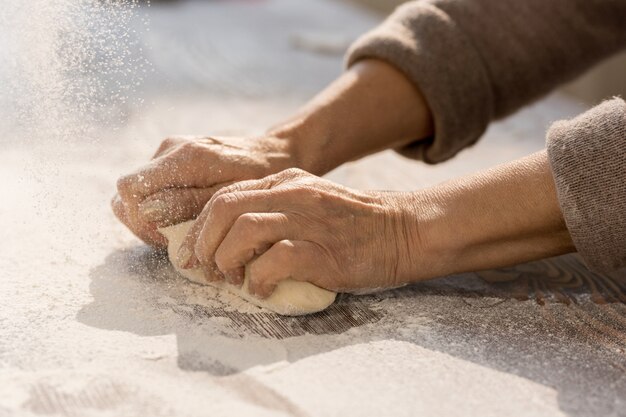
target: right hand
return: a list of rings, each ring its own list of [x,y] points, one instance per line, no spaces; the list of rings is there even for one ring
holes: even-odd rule
[[[296,165],[287,139],[271,137],[256,138],[174,137],[164,140],[151,161],[132,173],[121,177],[117,183],[118,194],[112,199],[112,207],[115,214],[131,231],[148,244],[157,247],[165,247],[167,243],[164,237],[158,232],[157,228],[186,221],[197,217],[214,193],[222,187],[243,180],[258,179]]]

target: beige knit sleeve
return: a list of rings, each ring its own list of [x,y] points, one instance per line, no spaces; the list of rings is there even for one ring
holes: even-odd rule
[[[555,122],[549,130],[547,140],[548,155],[555,181],[559,201],[567,227],[578,252],[582,255],[590,269],[602,272],[607,272],[626,267],[626,103],[621,99],[615,98],[599,105],[572,120]]]
[[[427,140],[417,141],[399,150],[405,155],[432,163],[446,160],[479,138],[491,120],[507,115],[549,91],[559,84],[571,79],[601,59],[621,49],[626,43],[626,0],[423,0],[410,2],[400,7],[382,24],[355,42],[347,54],[347,66],[363,58],[377,58],[387,61],[405,73],[423,92],[434,115],[435,136]]]

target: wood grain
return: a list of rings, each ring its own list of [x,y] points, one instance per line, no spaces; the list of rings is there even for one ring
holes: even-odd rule
[[[223,308],[209,308],[198,305],[191,306],[192,312],[187,308],[172,307],[176,312],[189,318],[200,319],[214,317],[222,317],[230,320],[228,327],[239,335],[252,334],[269,338],[282,339],[309,334],[319,335],[324,334],[337,334],[342,333],[350,329],[379,321],[383,316],[382,312],[372,308],[372,297],[361,300],[357,297],[344,294],[338,297],[336,302],[324,311],[304,316],[290,317],[282,316],[272,312],[244,313]]]
[[[514,298],[521,300],[533,299],[542,306],[548,301],[568,304],[573,303],[582,296],[588,296],[595,304],[618,303],[626,303],[626,277],[618,273],[612,274],[598,274],[588,270],[579,256],[572,254],[528,263],[508,268],[486,271],[481,271],[476,273],[480,278],[493,285],[498,292],[506,294],[507,292]]]

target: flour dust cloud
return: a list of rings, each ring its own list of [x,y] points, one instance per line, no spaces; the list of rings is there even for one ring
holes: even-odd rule
[[[1,137],[3,141],[16,139],[16,133],[27,139],[68,141],[78,138],[97,138],[99,126],[117,126],[123,118],[128,107],[137,104],[138,100],[133,93],[149,69],[139,42],[140,32],[147,30],[147,21],[138,14],[139,6],[136,0],[117,1],[107,0],[4,0],[0,13],[0,56],[2,64],[0,71],[3,129],[11,129],[12,135]]]
[[[149,3],[134,0],[0,0],[0,151],[15,153],[16,168],[6,168],[10,174],[17,173],[18,177],[5,180],[5,193],[24,196],[31,200],[22,204],[26,213],[45,218],[47,232],[61,236],[80,235],[79,224],[107,212],[109,202],[103,196],[114,192],[98,162],[107,154],[107,143],[124,125],[129,115],[142,106],[140,86],[151,70],[142,41],[149,30],[147,15]],[[98,190],[85,186],[85,178],[101,175],[103,187]],[[69,211],[67,201],[73,202]]]

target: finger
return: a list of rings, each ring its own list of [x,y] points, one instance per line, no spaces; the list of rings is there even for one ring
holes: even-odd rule
[[[149,245],[159,249],[163,249],[167,248],[167,240],[157,229],[157,224],[147,224],[144,228],[133,231],[139,238]]]
[[[208,204],[207,203],[189,230],[177,252],[177,261],[181,268],[186,269],[193,268],[201,265],[200,263],[195,255],[195,249],[196,243],[209,215]],[[217,266],[212,263],[208,263],[204,266],[212,270],[218,270]],[[213,195],[212,199],[214,199],[216,194]]]
[[[165,248],[167,245],[167,240],[157,231],[157,227],[155,223],[138,222],[134,219],[133,219],[122,200],[116,195],[111,202],[111,206],[114,213],[119,220],[138,237],[146,243],[157,248]]]
[[[291,207],[300,204],[297,200],[302,197],[298,190],[284,189],[272,189],[274,190],[244,191],[220,194],[211,199],[205,208],[207,215],[200,231],[197,235],[193,252],[200,263],[207,265],[214,264],[215,252],[237,219],[242,215],[248,213],[266,213],[290,211]]]
[[[216,186],[207,188],[183,188],[167,189],[156,193],[146,198],[143,202],[139,204],[139,215],[144,221],[155,222],[160,227],[172,225],[198,217],[205,205],[210,199],[223,185]]]
[[[305,241],[299,241],[283,240],[276,243],[265,253],[248,265],[249,273],[248,292],[260,298],[267,298],[274,290],[280,281],[287,279],[292,279],[300,281],[308,281],[314,283],[319,279],[325,259],[322,249],[316,243]]]
[[[190,187],[196,186],[193,182],[185,179],[181,169],[182,165],[174,158],[170,156],[167,157],[154,159],[134,172],[120,178],[117,182],[118,193],[125,202],[139,202],[149,195],[167,188]]]
[[[230,193],[240,191],[267,190],[279,187],[299,178],[306,175],[311,175],[299,169],[292,168],[258,179],[253,179],[240,181],[222,189],[219,193],[216,193],[216,197],[220,194]]]
[[[288,216],[282,213],[247,213],[242,215],[237,219],[216,251],[215,262],[228,281],[237,285],[243,282],[242,267],[269,249],[275,243],[287,239],[296,240],[301,233],[295,221],[290,222]]]
[[[220,271],[213,260],[215,251],[236,219],[248,208],[248,212],[256,212],[271,211],[263,208],[268,206],[268,195],[262,191],[269,191],[272,187],[283,183],[294,176],[288,173],[292,170],[288,170],[281,173],[268,176],[261,179],[241,181],[223,188],[216,193],[206,205],[183,241],[177,255],[179,264],[183,268],[191,268],[201,263],[213,270]],[[245,200],[249,196],[249,204],[237,210],[235,206],[241,201]],[[198,247],[201,235],[208,240]],[[252,207],[255,203],[257,207]]]
[[[186,269],[199,265],[200,262],[195,254],[195,249],[197,242],[206,222],[211,210],[210,205],[211,200],[224,198],[220,196],[239,191],[257,189],[263,189],[269,185],[261,180],[249,180],[238,182],[222,188],[213,195],[212,199],[207,203],[184,239],[178,251],[177,257],[180,267]],[[209,266],[213,269],[218,270],[217,266],[212,262],[206,262],[205,265]]]
[[[171,188],[208,188],[222,182],[222,178],[233,179],[233,164],[219,163],[220,155],[216,153],[200,152],[197,144],[193,142],[185,142],[168,153],[151,161],[133,173],[120,178],[117,184],[118,192],[124,201],[137,202],[154,193]]]
[[[163,140],[159,146],[157,150],[151,159],[155,159],[164,155],[170,152],[182,143],[190,141],[183,137],[171,137]]]
[[[268,190],[272,188],[273,182],[267,179],[270,177],[266,177],[259,179],[254,179],[238,181],[224,187],[214,194],[217,197],[222,194],[227,194],[236,192],[249,191],[255,191]]]
[[[127,218],[123,203],[119,195],[117,194],[112,198],[111,203],[111,207],[113,212],[118,219],[124,224],[126,224],[128,219]]]

